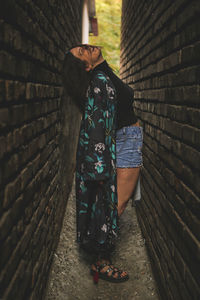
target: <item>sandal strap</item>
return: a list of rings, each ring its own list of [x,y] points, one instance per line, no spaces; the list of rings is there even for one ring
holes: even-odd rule
[[[98,265],[95,263],[93,263],[94,266],[97,271],[98,271]]]
[[[122,271],[118,268],[110,264],[106,263],[99,264],[99,262],[97,262],[93,264],[97,270],[91,269],[91,273],[93,276],[94,283],[98,283],[98,279],[100,278],[108,281],[115,282],[121,282],[125,281],[129,279],[129,277],[128,275],[122,276],[122,273],[125,271]],[[106,268],[106,270],[102,271],[105,266]]]
[[[113,270],[112,274],[110,275],[114,277],[114,276],[117,272],[117,277],[115,277],[116,279],[121,278],[121,276],[122,272],[117,271]]]
[[[109,266],[108,264],[104,263],[99,265],[98,264],[94,265],[97,266],[97,270],[100,272],[104,267]]]
[[[116,267],[112,265],[113,266],[110,266],[114,271],[120,273],[120,274],[124,272],[123,271]]]
[[[112,268],[108,267],[108,269],[104,272],[102,273],[110,273],[112,271],[111,275],[109,276],[112,276],[114,272],[114,270]]]
[[[98,273],[104,274],[108,273],[107,274],[111,272],[112,270],[112,273],[108,276],[113,276],[113,272],[115,272],[112,267],[111,265],[105,263],[98,265],[99,264],[94,264],[94,266],[95,266]],[[102,270],[106,267],[108,267],[106,271],[102,272]]]
[[[123,271],[116,267],[112,265],[109,265],[109,267],[107,271],[105,272],[109,273],[112,269],[112,273],[109,275],[113,277],[117,272],[117,277],[114,278],[118,279],[121,278],[121,273],[122,275]]]
[[[117,272],[117,277],[116,277],[117,279],[121,277],[121,274],[124,272],[122,271],[118,268],[110,264],[102,263],[104,264],[98,265],[97,264],[97,268],[98,272],[103,274],[105,273],[106,275],[106,273],[110,275],[107,276],[113,277]],[[104,267],[108,267],[106,271],[105,272],[101,272]],[[112,271],[112,273],[110,274],[109,273]]]
[[[103,263],[102,264],[94,263],[94,265],[98,273],[105,274],[107,273],[109,277],[113,277],[117,272],[117,277],[114,278],[118,279],[121,278],[121,273],[122,275],[123,271],[116,267],[111,264]],[[104,272],[100,272],[106,267],[108,267],[106,271]],[[109,273],[112,271],[112,272],[110,275]]]

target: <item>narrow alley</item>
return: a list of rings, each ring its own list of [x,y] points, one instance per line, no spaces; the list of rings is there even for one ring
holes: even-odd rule
[[[108,282],[100,279],[98,285],[95,285],[92,278],[89,273],[89,263],[88,259],[84,254],[79,252],[76,241],[75,208],[74,187],[69,198],[58,247],[55,253],[47,287],[45,300],[121,300],[157,300],[158,296],[156,290],[156,285],[152,273],[149,259],[146,252],[145,242],[143,238],[138,224],[135,210],[130,201],[127,209],[121,219],[119,241],[113,259],[114,264],[126,270],[130,274],[130,279],[126,282],[117,284]]]

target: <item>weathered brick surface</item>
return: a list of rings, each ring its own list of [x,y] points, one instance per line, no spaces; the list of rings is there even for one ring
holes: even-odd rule
[[[41,299],[43,294],[54,251],[57,245],[58,240],[68,196],[70,191],[75,163],[75,152],[80,116],[71,99],[65,95],[62,87],[61,70],[65,50],[73,44],[81,42],[81,24],[82,0],[73,2],[69,0],[55,1],[43,0],[32,1],[24,0],[1,1],[0,8],[0,147],[0,287],[0,299]]]
[[[144,145],[143,149],[144,161],[144,167],[142,171],[142,201],[138,208],[138,216],[144,234],[160,288],[161,298],[178,300],[200,299],[200,281],[199,277],[200,259],[200,159],[200,66],[200,9],[198,0],[190,1],[186,0],[170,1],[137,1],[123,0],[122,15],[121,68],[121,78],[132,86],[135,92],[135,111],[144,129]]]

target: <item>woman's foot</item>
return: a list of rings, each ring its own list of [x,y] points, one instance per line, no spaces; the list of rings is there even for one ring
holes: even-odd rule
[[[129,279],[127,272],[123,271],[122,271],[116,267],[115,267],[107,260],[102,260],[98,261],[96,262],[98,263],[92,264],[91,269],[91,275],[93,275],[94,282],[97,283],[98,283],[98,278],[113,282],[121,282],[125,281]]]

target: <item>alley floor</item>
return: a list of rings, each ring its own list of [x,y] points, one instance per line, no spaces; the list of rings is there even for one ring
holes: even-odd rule
[[[111,283],[100,279],[98,285],[94,285],[92,278],[89,273],[89,261],[84,253],[80,253],[77,246],[76,239],[75,212],[75,197],[73,188],[69,198],[66,213],[64,219],[59,243],[54,258],[50,274],[46,292],[45,300],[133,300],[159,300],[156,290],[156,285],[154,281],[150,264],[147,254],[144,240],[141,234],[136,215],[135,208],[131,206],[131,200],[120,220],[120,234],[115,252],[112,259],[114,264],[129,273],[130,279],[123,283]]]

